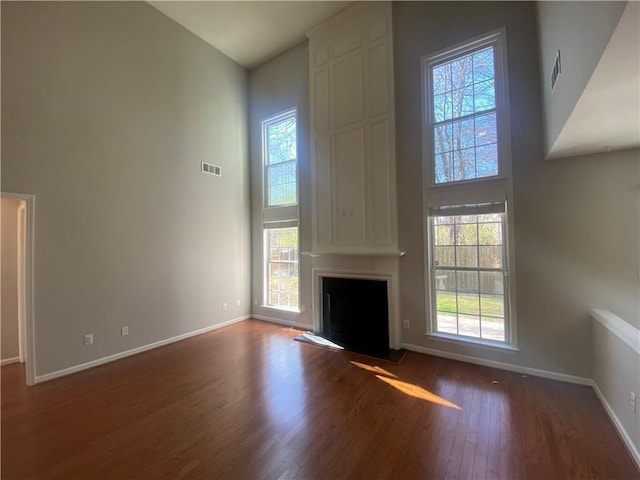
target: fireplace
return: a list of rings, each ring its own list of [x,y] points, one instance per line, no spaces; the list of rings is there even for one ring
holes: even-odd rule
[[[388,286],[387,281],[361,278],[347,278],[324,276],[321,280],[322,311],[321,312],[322,324],[321,332],[323,336],[348,349],[356,352],[375,355],[385,354],[389,349],[389,315]]]

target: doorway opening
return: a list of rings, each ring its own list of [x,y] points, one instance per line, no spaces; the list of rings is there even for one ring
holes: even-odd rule
[[[2,240],[3,282],[8,279],[7,283],[3,288],[3,297],[7,288],[8,295],[3,300],[3,348],[5,341],[9,342],[6,346],[10,351],[8,359],[3,351],[3,364],[18,361],[25,364],[26,385],[35,385],[35,351],[33,286],[34,216],[35,196],[26,194],[2,192],[3,236]],[[10,333],[5,336],[5,329]]]

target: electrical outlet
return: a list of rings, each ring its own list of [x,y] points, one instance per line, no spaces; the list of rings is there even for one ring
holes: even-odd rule
[[[634,392],[630,392],[630,403],[631,409],[634,414],[637,412],[637,398],[635,393]]]
[[[241,305],[241,302],[242,301],[238,300],[236,302],[236,306],[238,309]]]
[[[84,344],[85,346],[90,345],[92,345],[94,342],[93,334],[88,334],[84,335]]]
[[[410,323],[408,319],[405,319],[403,322],[404,329],[409,329],[410,327]]]
[[[223,303],[222,306],[223,311],[225,311],[229,308],[228,307],[227,303]]]
[[[122,327],[121,328],[121,336],[126,336],[130,333],[129,332],[128,326],[124,326]]]
[[[256,298],[255,297],[253,301],[255,306],[259,305],[258,304],[258,299]]]

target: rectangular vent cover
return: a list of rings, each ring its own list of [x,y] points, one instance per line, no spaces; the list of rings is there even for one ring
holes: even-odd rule
[[[212,175],[221,176],[221,167],[219,166],[204,162],[201,162],[201,171],[204,173],[210,174]]]
[[[553,92],[557,83],[559,75],[561,74],[561,69],[560,50],[558,50],[555,58],[554,63],[550,77],[551,87],[551,91]]]

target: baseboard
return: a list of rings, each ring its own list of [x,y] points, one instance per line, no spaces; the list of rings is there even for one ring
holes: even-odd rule
[[[522,366],[465,355],[447,352],[411,344],[404,343],[400,346],[408,350],[436,356],[480,365],[495,368],[556,380],[582,385],[590,386],[594,385],[592,379],[555,372]]]
[[[277,318],[260,315],[255,315],[255,314],[250,317],[255,319],[278,324],[290,327],[294,327],[303,330],[313,330],[313,325],[305,324],[298,322],[290,321]]]
[[[249,319],[252,315],[246,315],[231,320],[210,326],[201,329],[176,336],[112,355],[74,366],[35,377],[36,384],[75,373],[137,354],[196,336]]]
[[[605,397],[600,390],[596,382],[594,380],[592,386],[594,391],[610,418],[627,449],[639,468],[640,468],[640,453],[624,428],[624,427]]]
[[[19,363],[20,361],[20,357],[18,356],[19,357],[14,357],[0,360],[0,366],[11,365],[9,364]]]

